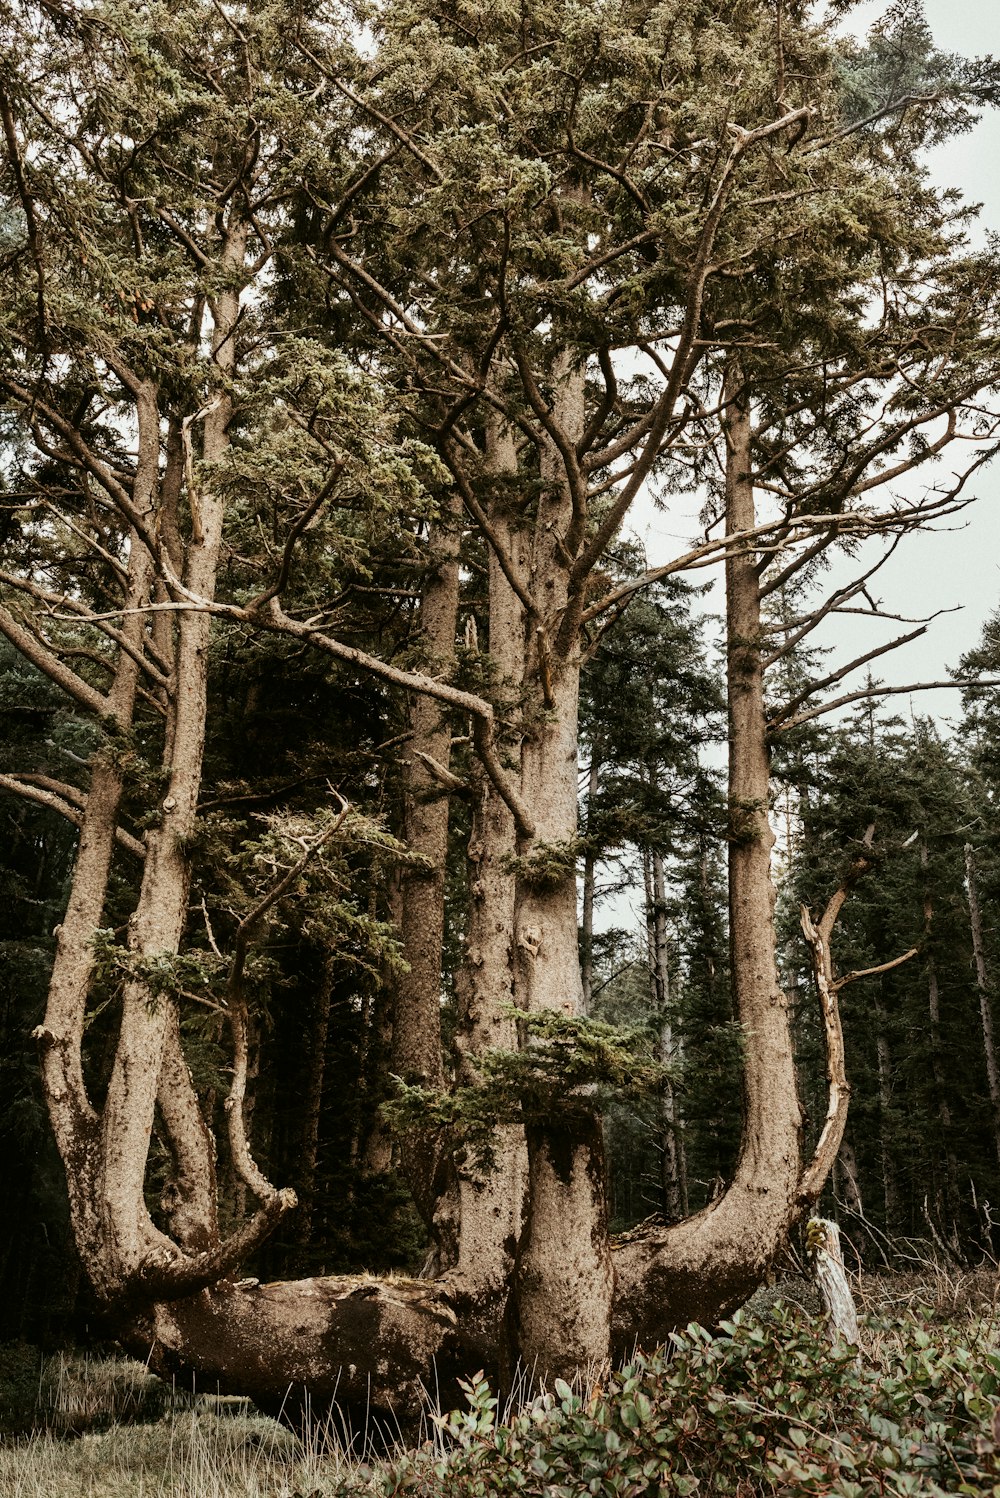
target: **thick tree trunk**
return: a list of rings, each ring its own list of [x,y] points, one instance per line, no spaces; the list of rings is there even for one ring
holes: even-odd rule
[[[112,720],[127,728],[138,687],[138,668],[147,650],[160,669],[169,664],[164,762],[167,781],[158,824],[148,830],[141,888],[128,930],[128,951],[119,1034],[104,1105],[98,1117],[86,1096],[79,1056],[93,958],[91,940],[101,921],[121,790],[120,776],[110,755],[96,761],[62,954],[57,955],[46,1022],[39,1032],[50,1108],[67,1169],[76,1242],[98,1297],[107,1304],[146,1300],[167,1286],[179,1289],[214,1280],[259,1237],[294,1198],[273,1191],[248,1160],[239,1109],[245,1077],[245,1034],[237,1008],[230,1012],[240,1039],[230,1120],[246,1179],[267,1210],[221,1248],[217,1216],[214,1149],[181,1048],[178,1010],[169,971],[185,922],[189,875],[188,845],[194,828],[204,746],[209,614],[182,610],[173,637],[157,624],[149,634],[143,615],[127,611],[122,627],[124,644],[109,700]],[[234,285],[244,258],[246,231],[236,220],[225,233],[220,259],[225,285],[212,300],[212,358],[222,386],[201,414],[203,473],[225,456],[232,407],[227,385],[234,367],[239,297]],[[165,577],[178,557],[173,538],[179,468],[174,442],[160,482],[160,416],[155,388],[139,383],[134,389],[140,444],[131,504],[151,532],[163,508]],[[182,429],[190,533],[181,587],[190,595],[212,599],[221,544],[223,503],[208,484],[200,488]],[[157,1106],[174,1166],[163,1203],[171,1236],[153,1223],[145,1198],[147,1159]],[[128,610],[147,606],[154,586],[154,560],[133,533],[129,565]]]
[[[614,1345],[619,1351],[664,1339],[672,1328],[693,1319],[710,1322],[741,1304],[758,1285],[805,1204],[798,1200],[801,1124],[787,999],[778,982],[769,855],[774,839],[768,820],[769,770],[761,654],[759,558],[743,549],[731,552],[726,566],[729,703],[729,891],[732,984],[743,1035],[744,1087],[742,1141],[734,1178],[723,1194],[697,1215],[670,1228],[643,1227],[634,1231],[615,1256],[618,1275]],[[752,530],[756,518],[751,476],[749,403],[733,374],[727,382],[727,532]]]
[[[222,1283],[180,1300],[157,1304],[132,1319],[122,1340],[161,1377],[189,1377],[196,1370],[197,1389],[250,1395],[264,1411],[296,1424],[310,1410],[316,1430],[330,1412],[339,1435],[343,1418],[356,1430],[395,1440],[416,1437],[430,1395],[448,1408],[463,1403],[458,1380],[480,1367],[497,1377],[497,1341],[478,1341],[460,1298],[454,1301],[442,1285],[427,1280],[320,1277],[261,1285]]]
[[[436,1251],[433,1263],[471,1336],[491,1349],[491,1360],[499,1358],[499,1332],[521,1229],[527,1181],[527,1163],[522,1130],[504,1124],[497,1129],[493,1163],[487,1168],[464,1156],[456,1161],[447,1189],[440,1195],[434,1221]],[[465,958],[458,984],[459,1018],[456,1040],[459,1081],[472,1085],[478,1078],[478,1058],[490,1050],[516,1050],[518,1041],[513,1015],[516,833],[513,814],[484,770],[473,770],[474,812],[468,855],[470,902]],[[488,558],[489,608],[489,659],[502,706],[501,721],[513,724],[523,686],[526,625],[523,606],[492,549]],[[530,565],[526,537],[501,502],[490,514],[494,532],[517,579],[527,578]],[[485,466],[490,482],[509,483],[518,469],[511,432],[499,422],[488,426]],[[511,767],[519,764],[520,739],[511,726],[502,739],[501,750]]]
[[[404,826],[403,836],[409,850],[425,858],[426,866],[404,867],[401,879],[400,928],[407,969],[396,981],[391,1054],[392,1072],[408,1081],[436,1090],[445,1086],[440,1022],[444,912],[450,793],[443,780],[449,772],[452,731],[447,708],[426,695],[416,694],[411,698]],[[454,498],[441,522],[433,525],[428,544],[428,572],[422,595],[420,615],[420,645],[426,670],[433,675],[450,674],[454,666],[459,589],[459,532]],[[429,1134],[401,1142],[402,1168],[420,1214],[430,1224],[439,1194],[440,1141]]]
[[[612,1274],[608,1237],[602,1131],[582,1098],[569,1116],[528,1128],[529,1212],[519,1249],[515,1292],[516,1340],[524,1364],[541,1375],[570,1374],[576,1368],[605,1360],[608,1354]],[[518,1001],[529,1012],[553,1010],[571,1017],[582,1013],[583,999],[578,952],[575,871],[534,879],[529,872],[519,878],[517,915]],[[557,706],[524,749],[523,794],[536,813],[535,854],[554,844],[565,861],[576,832],[576,668],[568,666],[556,689]]]
[[[87,1001],[95,961],[94,932],[101,929],[124,779],[112,745],[95,754],[67,909],[59,930],[44,1022],[34,1033],[40,1047],[43,1080],[52,1124],[66,1172],[71,1217],[77,1242],[83,1254],[99,1245],[101,1234],[101,1196],[98,1116],[90,1101],[81,1063]],[[108,702],[115,728],[127,731],[131,725],[145,640],[145,622],[139,610],[148,604],[154,576],[153,560],[134,531],[131,536],[122,634],[129,648],[120,650]],[[154,389],[144,386],[137,404],[139,443],[133,504],[144,522],[150,519],[156,504],[159,454],[156,398]]]
[[[455,1378],[480,1365],[495,1373],[515,1353],[539,1375],[567,1374],[661,1337],[690,1318],[710,1320],[736,1305],[758,1284],[797,1211],[799,1117],[786,1002],[776,978],[757,557],[733,552],[727,568],[730,686],[730,883],[734,986],[746,1042],[743,1142],[734,1180],[723,1196],[690,1222],[637,1232],[613,1248],[608,1239],[601,1129],[586,1094],[528,1123],[525,1146],[513,1128],[501,1141],[497,1168],[485,1175],[460,1162],[452,1194],[454,1237],[440,1219],[443,1276],[428,1281],[310,1280],[275,1286],[231,1285],[224,1275],[289,1203],[255,1169],[240,1126],[248,1053],[246,1008],[235,1004],[231,1147],[240,1177],[263,1205],[257,1219],[221,1246],[207,1191],[212,1160],[190,1111],[196,1102],[185,1067],[174,1067],[178,1111],[163,1110],[184,1201],[186,1243],[173,1243],[150,1222],[141,1196],[161,1058],[174,1057],[172,999],[153,1002],[140,963],[128,993],[121,1040],[103,1125],[103,1156],[90,1184],[106,1213],[92,1244],[98,1292],[161,1301],[133,1319],[130,1341],[164,1371],[194,1366],[202,1380],[252,1393],[265,1404],[308,1385],[314,1400],[413,1421],[423,1384],[452,1399]],[[568,605],[566,535],[575,504],[550,453],[529,548],[522,512],[490,511],[501,554],[491,557],[491,655],[511,693],[507,741],[498,747],[517,790],[518,822],[493,783],[483,781],[473,852],[476,866],[461,1033],[463,1070],[472,1077],[482,1049],[514,1040],[507,997],[528,1012],[577,1016],[583,1008],[576,898],[578,660],[573,630],[562,628]],[[203,741],[206,626],[203,615],[181,615],[175,660],[171,778],[161,827],[153,829],[131,944],[141,961],[175,951],[183,925],[187,890],[185,843],[192,825]],[[730,391],[727,494],[729,533],[753,528],[748,408]],[[222,512],[210,494],[190,494],[196,525],[185,578],[190,591],[211,597]],[[569,370],[558,392],[552,426],[573,438],[582,424],[582,374]],[[237,299],[224,292],[216,303],[216,338],[231,346]],[[511,476],[517,465],[508,435],[492,433],[488,463]],[[224,438],[228,412],[224,396],[212,410],[205,453],[208,463]]]
[[[521,758],[521,795],[534,820],[534,837],[520,837],[515,922],[517,1004],[531,1013],[551,1011],[572,1017],[583,1014],[584,1002],[579,955],[575,861],[578,818],[579,655],[574,637],[568,650],[554,651],[568,605],[568,560],[561,537],[569,532],[574,511],[567,470],[555,446],[542,457],[543,490],[535,526],[532,574],[538,613],[527,649],[525,677],[528,719]],[[608,1356],[613,1275],[609,1245],[602,1129],[585,1098],[578,1098],[567,1113],[528,1127],[528,1213],[519,1245],[510,1313],[511,1337],[525,1367],[539,1376],[572,1375],[579,1367],[601,1363]],[[578,443],[584,429],[584,371],[568,362],[558,371],[552,425],[564,444]]]

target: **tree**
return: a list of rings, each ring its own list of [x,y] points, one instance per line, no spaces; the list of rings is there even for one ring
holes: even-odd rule
[[[838,1192],[850,1209],[844,1226],[863,1243],[867,1222],[882,1244],[906,1237],[930,1237],[945,1256],[963,1259],[977,1251],[981,1229],[968,1188],[987,1200],[994,1192],[989,1092],[978,1032],[978,1009],[963,883],[970,810],[960,759],[926,721],[907,729],[898,719],[880,720],[870,704],[828,738],[801,788],[798,837],[787,900],[787,928],[798,927],[800,902],[814,904],[833,879],[845,846],[861,846],[867,828],[875,828],[877,875],[860,887],[843,915],[838,943],[841,971],[864,979],[841,994],[849,1078],[853,1092],[850,1167]],[[813,1030],[806,1004],[799,1034],[804,1075],[816,1077],[822,1067],[822,1043]],[[823,1104],[822,1084],[808,1094],[811,1107]],[[803,965],[788,941],[787,965]]]
[[[680,1056],[677,1001],[672,983],[667,865],[704,825],[704,806],[711,793],[711,777],[701,761],[705,744],[718,739],[721,707],[718,673],[709,668],[700,632],[690,610],[689,591],[671,579],[671,586],[652,587],[645,599],[633,600],[613,633],[605,634],[582,679],[582,725],[589,756],[581,950],[585,1003],[591,1009],[595,877],[598,861],[606,859],[606,848],[628,847],[642,868],[647,942],[645,1023],[665,1071],[649,1132],[657,1158],[658,1193],[642,1197],[673,1222],[687,1215],[685,1147],[677,1096]],[[599,1013],[609,1018],[625,1002],[633,1019],[635,1007],[610,974]],[[628,862],[619,885],[636,877]]]
[[[30,499],[0,632],[93,721],[88,785],[47,789],[83,821],[40,1041],[49,1111],[67,1172],[74,1232],[95,1291],[160,1368],[191,1367],[274,1405],[305,1384],[317,1397],[409,1415],[433,1361],[441,1389],[473,1366],[525,1365],[559,1374],[740,1303],[821,1186],[837,1143],[831,1130],[803,1173],[789,1008],[777,978],[770,872],[768,733],[803,720],[839,671],[768,714],[763,675],[835,605],[812,606],[772,650],[761,603],[844,538],[899,533],[957,506],[966,475],[993,451],[993,261],[958,254],[959,217],[919,177],[920,126],[886,142],[880,127],[910,96],[858,125],[843,118],[837,44],[800,9],[685,7],[396,8],[370,16],[370,49],[321,14],[275,4],[215,12],[192,0],[178,10],[61,9],[6,24],[4,107],[8,189],[18,213],[0,381],[28,443],[15,483]],[[492,1153],[449,1152],[435,1222],[436,1280],[322,1279],[263,1286],[233,1281],[237,1267],[295,1204],[254,1163],[244,1121],[256,942],[299,890],[347,882],[361,849],[385,847],[385,834],[333,796],[306,818],[277,814],[263,839],[233,829],[235,881],[215,919],[189,920],[207,731],[209,652],[226,633],[276,636],[434,704],[412,712],[416,750],[454,714],[472,751],[461,775],[431,746],[419,763],[474,805],[456,1121],[492,1106]],[[695,1218],[609,1239],[601,1127],[591,1086],[622,1070],[619,1052],[583,1027],[575,887],[580,659],[610,619],[639,588],[709,559],[726,562],[731,983],[745,1048],[742,1141],[732,1182]],[[422,561],[449,594],[436,632],[424,592],[425,640],[445,674],[393,660],[343,608],[344,578],[374,565],[373,539],[405,531],[417,549],[429,521]],[[603,559],[642,486],[692,483],[712,484],[723,533],[633,580],[602,578]],[[227,1159],[254,1211],[223,1232],[213,1138],[183,1050],[181,1014],[193,990],[223,1009],[232,1035]],[[439,1072],[439,989],[430,961],[407,996],[396,1040],[431,1082]],[[453,561],[445,537],[458,504],[486,594],[451,667]],[[960,481],[910,503],[866,500],[961,437],[974,441]],[[100,1096],[82,1060],[87,1012],[104,983],[121,1002],[113,1063]],[[143,865],[124,934],[104,925],[114,857]],[[146,1200],[150,1140],[157,1119],[170,1148],[171,1180],[158,1208]],[[440,1160],[435,1143],[418,1151],[423,1196]],[[440,831],[419,851],[440,862]],[[486,1083],[505,1082],[505,1112]]]

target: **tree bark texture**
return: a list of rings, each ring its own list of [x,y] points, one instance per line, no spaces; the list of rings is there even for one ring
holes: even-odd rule
[[[651,996],[658,1027],[658,1059],[666,1070],[659,1097],[659,1115],[660,1187],[662,1208],[666,1222],[679,1222],[687,1213],[686,1166],[682,1136],[679,1129],[674,1085],[669,1071],[676,1063],[670,1010],[670,983],[665,870],[662,855],[654,849],[644,855],[648,868],[646,880],[647,918]]]
[[[452,727],[447,709],[431,698],[418,693],[411,697],[403,836],[409,850],[427,862],[402,868],[400,928],[407,969],[396,982],[392,1035],[392,1070],[406,1081],[431,1088],[442,1088],[445,1081],[440,1025],[444,906],[450,794],[437,770],[447,774],[451,756]],[[420,643],[427,671],[448,676],[454,668],[459,591],[459,530],[454,496],[441,520],[433,525],[428,546],[429,568],[422,595],[420,613]],[[432,1220],[439,1191],[440,1140],[419,1136],[401,1143],[403,1169],[418,1209],[427,1223]]]
[[[972,844],[965,844],[965,862],[971,931],[979,997],[984,1056],[993,1118],[994,1146],[1000,1163],[1000,1068],[996,1050],[991,981],[986,961],[982,922],[979,904],[975,852]]]
[[[561,457],[562,444],[579,443],[584,429],[584,371],[567,358],[557,370],[552,447],[541,455],[542,491],[533,535],[532,582],[538,609],[526,642],[527,723],[521,754],[521,796],[534,818],[534,839],[519,838],[515,920],[515,994],[518,1005],[530,1013],[548,1011],[578,1017],[585,1010],[579,955],[575,865],[578,809],[578,743],[580,659],[575,630],[569,643],[560,646],[569,600],[567,558],[558,541],[571,529],[574,505],[569,467]],[[582,1098],[574,1116],[528,1127],[528,1211],[518,1249],[510,1316],[515,1347],[527,1369],[542,1377],[569,1374],[581,1366],[603,1362],[608,1357],[613,1276],[609,1246],[602,1131]],[[556,859],[555,871],[531,867],[540,854]]]
[[[514,952],[516,831],[513,813],[481,765],[473,768],[473,822],[468,851],[470,905],[463,966],[458,981],[459,1019],[456,1041],[458,1077],[463,1084],[474,1084],[479,1077],[478,1058],[489,1050],[516,1050]],[[498,1358],[497,1329],[502,1319],[522,1224],[527,1184],[527,1164],[523,1134],[515,1126],[503,1125],[497,1130],[493,1164],[486,1168],[462,1153],[455,1163],[449,1183],[439,1197],[435,1217],[436,1263],[472,1334],[485,1340]],[[502,706],[501,751],[513,774],[520,758],[520,736],[514,725],[524,679],[525,612],[493,548],[488,554],[488,651]],[[517,459],[512,434],[503,422],[489,423],[484,464],[489,483],[499,485],[502,497],[490,507],[491,526],[513,574],[521,583],[529,576],[530,558],[526,535],[514,524],[503,497],[504,485],[516,483]]]
[[[164,793],[157,822],[147,830],[141,887],[129,925],[121,1018],[109,1083],[100,1113],[89,1102],[79,1057],[93,964],[92,937],[102,920],[123,781],[113,744],[94,758],[73,886],[57,954],[44,1025],[37,1031],[52,1121],[67,1168],[71,1212],[78,1245],[99,1298],[110,1304],[218,1278],[226,1263],[217,1217],[214,1149],[181,1047],[177,1001],[170,985],[153,981],[158,964],[177,953],[185,921],[190,873],[188,845],[194,828],[204,746],[210,615],[201,611],[181,611],[171,632],[159,622],[150,630],[142,610],[162,591],[163,569],[184,568],[176,584],[201,598],[212,599],[222,539],[223,501],[212,489],[211,470],[225,456],[232,406],[227,384],[234,368],[239,295],[235,285],[245,253],[246,231],[235,214],[220,239],[219,262],[226,285],[211,299],[211,348],[217,389],[201,414],[201,477],[195,482],[188,430],[171,427],[161,479],[158,391],[146,381],[135,385],[139,453],[131,503],[135,521],[129,553],[127,594],[118,665],[107,701],[113,725],[129,729],[142,669],[152,658],[165,668]],[[174,1169],[162,1200],[169,1234],[154,1224],[145,1200],[147,1157],[157,1109]],[[186,471],[190,532],[183,550],[174,530],[181,466]],[[259,1174],[247,1176],[268,1206],[268,1222],[292,1201],[263,1183]],[[165,541],[159,565],[144,539],[162,518]],[[243,1253],[254,1235],[240,1230],[228,1253]]]
[[[770,860],[774,837],[769,824],[769,768],[761,655],[760,560],[752,550],[731,551],[726,568],[729,735],[729,894],[732,985],[743,1036],[744,1086],[742,1142],[733,1179],[723,1193],[698,1214],[665,1230],[642,1226],[626,1237],[616,1261],[618,1277],[614,1344],[617,1349],[664,1339],[674,1326],[696,1319],[726,1314],[744,1301],[757,1285],[804,1205],[798,1201],[801,1121],[791,1039],[789,1003],[778,982]],[[726,384],[726,515],[729,534],[752,529],[756,518],[751,473],[749,401],[737,370],[731,369]]]
[[[599,789],[600,777],[600,763],[597,745],[592,746],[588,770],[587,815],[587,845],[584,851],[583,885],[580,940],[583,1014],[591,1013],[593,995],[593,980],[596,855],[594,843],[595,800]]]

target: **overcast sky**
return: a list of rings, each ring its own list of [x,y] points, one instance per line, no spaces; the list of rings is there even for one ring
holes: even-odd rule
[[[1000,458],[976,480],[977,503],[951,522],[955,529],[905,538],[891,562],[878,576],[876,593],[887,610],[913,618],[941,609],[957,609],[937,619],[926,636],[877,663],[876,674],[887,683],[900,684],[941,678],[977,642],[984,620],[1000,606]],[[982,204],[980,236],[988,229],[1000,231],[1000,111],[990,111],[974,131],[934,151],[930,162],[938,183],[958,187],[970,201]],[[939,48],[971,55],[1000,54],[1000,3],[996,0],[925,0],[925,12]],[[644,507],[635,529],[644,536],[651,563],[673,556],[694,528],[691,515],[656,514]],[[841,618],[819,642],[836,647],[836,660],[851,660],[880,641],[907,631],[904,624],[887,625],[878,636],[870,622]],[[959,692],[945,691],[889,698],[896,712],[933,713],[946,719],[957,711]],[[851,27],[861,34],[887,9],[887,0],[867,0],[852,14]],[[722,609],[717,587],[708,607]],[[864,683],[852,678],[840,691]]]

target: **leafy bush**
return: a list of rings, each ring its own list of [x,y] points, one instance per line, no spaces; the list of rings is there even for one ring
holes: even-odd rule
[[[467,1385],[468,1409],[438,1419],[438,1439],[381,1473],[378,1490],[387,1498],[478,1498],[509,1493],[527,1498],[659,1498],[661,1494],[820,1495],[861,1498],[876,1494],[1000,1494],[1000,1356],[992,1349],[949,1345],[948,1333],[908,1319],[887,1330],[881,1321],[879,1362],[863,1362],[844,1343],[830,1348],[820,1323],[798,1309],[779,1305],[762,1321],[738,1315],[714,1336],[692,1325],[659,1355],[637,1358],[584,1395],[560,1381],[503,1423],[497,1421],[497,1402],[481,1375]]]

